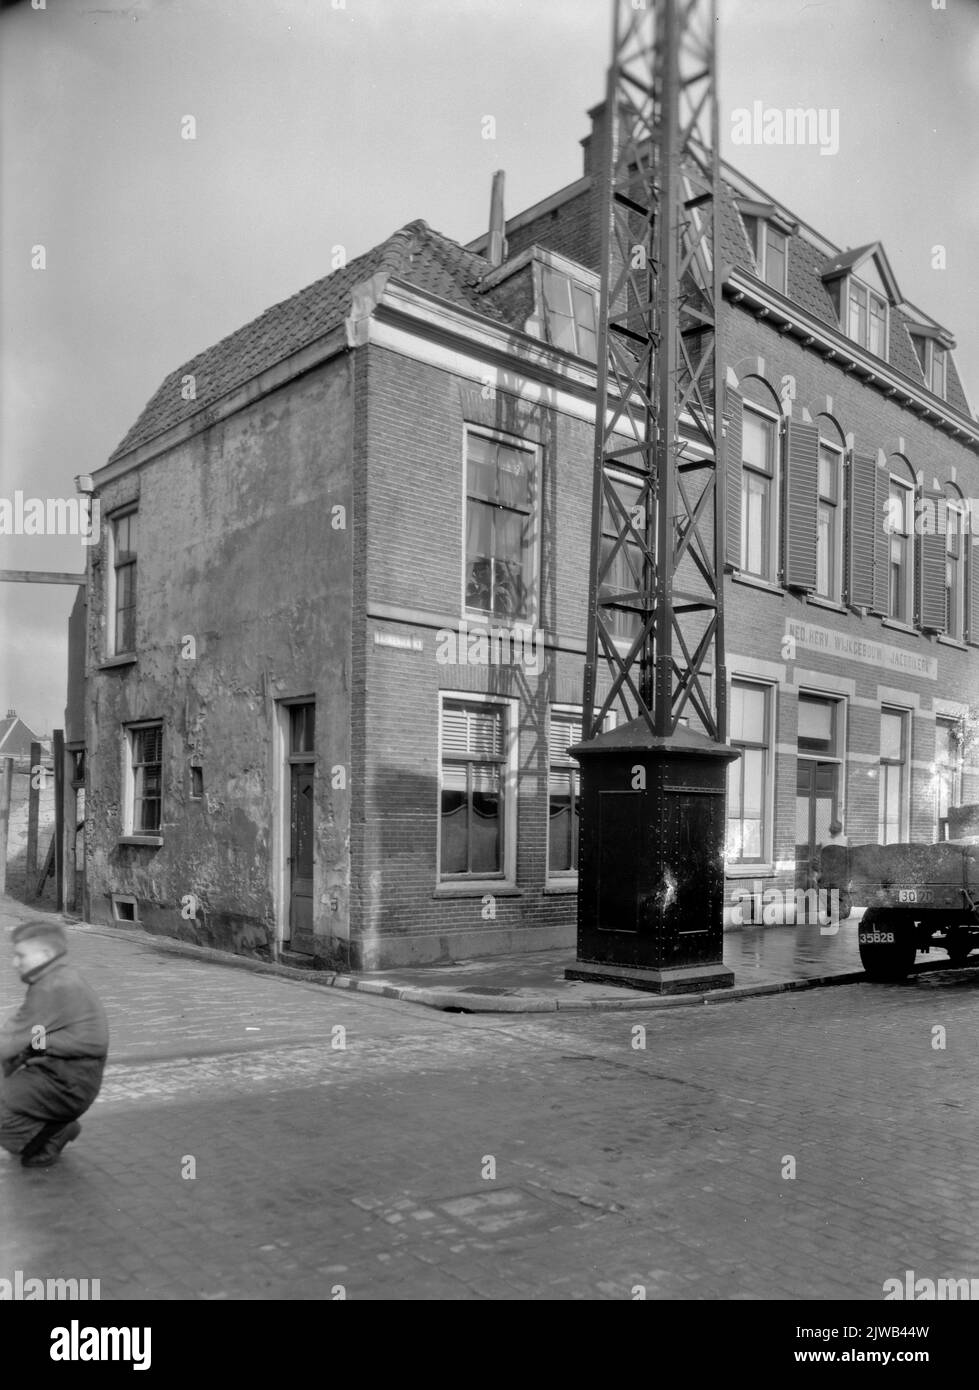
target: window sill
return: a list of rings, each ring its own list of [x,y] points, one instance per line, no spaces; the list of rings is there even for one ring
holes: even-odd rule
[[[888,618],[882,618],[881,623],[882,627],[892,630],[899,631],[909,635],[916,636],[922,635],[914,627],[900,621]]]
[[[772,863],[756,864],[745,864],[725,865],[725,878],[738,878],[742,879],[761,878],[773,878],[777,875]]]
[[[556,879],[546,881],[543,890],[544,895],[573,895],[577,894],[578,884],[577,878],[564,880]]]
[[[122,845],[147,846],[150,847],[162,847],[164,843],[163,836],[147,835],[127,835],[119,837],[118,843]]]
[[[739,571],[733,571],[732,576],[733,582],[764,591],[782,598],[786,597],[785,592],[781,587],[766,580],[745,574]]]
[[[477,636],[486,634],[491,630],[511,632],[529,633],[543,637],[543,632],[537,625],[536,616],[520,619],[493,615],[473,610],[464,609],[460,620],[467,625],[467,636],[472,635]]]
[[[433,898],[480,898],[487,895],[498,897],[514,897],[523,895],[523,891],[510,882],[495,880],[486,880],[481,882],[448,882],[439,884],[433,892]]]
[[[137,653],[128,653],[115,656],[109,657],[99,664],[97,670],[105,670],[117,667],[136,664],[137,660]]]
[[[807,594],[804,599],[808,604],[840,613],[845,615],[848,611],[846,607],[840,602],[816,595],[811,594]]]
[[[966,643],[960,639],[953,638],[943,634],[938,634],[936,638],[937,642],[955,649],[963,651],[968,650]]]

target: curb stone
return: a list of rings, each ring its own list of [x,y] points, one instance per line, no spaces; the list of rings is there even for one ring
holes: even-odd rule
[[[40,915],[58,916],[76,931],[134,942],[163,954],[179,955],[235,969],[279,977],[307,984],[376,996],[444,1011],[475,1013],[530,1013],[643,1010],[706,1006],[789,992],[864,982],[867,978],[862,970],[754,985],[736,985],[729,989],[670,996],[628,992],[621,998],[563,999],[541,994],[485,994],[393,984],[326,970],[309,970],[243,956],[128,927],[95,926],[61,914],[49,913]],[[911,976],[951,967],[944,959],[919,962]]]

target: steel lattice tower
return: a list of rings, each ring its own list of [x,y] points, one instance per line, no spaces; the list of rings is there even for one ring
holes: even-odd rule
[[[723,630],[724,487],[720,457],[722,374],[718,325],[720,311],[718,110],[716,80],[716,20],[714,0],[614,0],[613,59],[608,78],[597,407],[588,630],[583,702],[583,739],[596,735],[608,711],[619,706],[627,719],[642,717],[655,737],[673,734],[681,718],[721,744],[727,739]],[[610,468],[629,476],[640,489],[634,506],[626,507],[609,476]],[[632,647],[623,652],[619,614],[631,614]],[[599,699],[597,676],[602,661],[611,675],[610,689]],[[613,588],[609,579],[626,561],[630,587]]]

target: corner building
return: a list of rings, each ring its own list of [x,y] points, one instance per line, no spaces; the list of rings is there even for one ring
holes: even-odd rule
[[[565,751],[580,735],[595,410],[600,200],[594,165],[605,111],[594,108],[581,179],[507,222],[503,263],[488,260],[489,235],[463,248],[417,220],[371,251],[263,315],[170,375],[95,480],[106,527],[90,554],[87,668],[87,911],[91,921],[126,921],[237,951],[363,969],[573,943],[575,933],[578,770]],[[725,592],[731,740],[742,749],[728,785],[729,894],[804,887],[831,820],[841,818],[852,841],[930,839],[945,833],[948,806],[979,799],[979,756],[972,749],[979,679],[979,435],[956,371],[952,334],[903,300],[881,243],[842,252],[731,168],[725,168],[722,228],[728,507]],[[629,590],[636,557],[624,546],[612,577]],[[616,483],[627,507],[636,485],[624,471]],[[615,620],[626,643],[635,618],[623,608]]]

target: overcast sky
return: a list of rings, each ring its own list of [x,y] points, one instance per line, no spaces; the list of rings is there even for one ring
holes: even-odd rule
[[[73,476],[99,469],[169,370],[326,272],[336,243],[353,258],[416,217],[463,243],[486,226],[492,171],[505,169],[508,216],[579,177],[587,109],[603,97],[610,33],[610,0],[309,0],[137,0],[133,3],[23,0],[0,13],[0,229],[2,233],[0,360],[0,495],[73,496]],[[979,0],[848,0],[719,0],[722,153],[801,217],[844,247],[882,240],[904,297],[957,333],[957,359],[974,409],[979,401]],[[66,624],[73,589],[0,583],[0,714],[10,705],[44,733],[63,722]],[[839,150],[731,144],[731,112],[756,102],[779,109],[803,106],[839,111]],[[0,568],[82,570],[85,549],[72,537],[0,538]],[[31,269],[31,247],[45,246],[46,269]],[[932,269],[934,245],[946,247],[947,269]],[[196,140],[180,138],[186,115],[196,119]],[[485,115],[496,118],[496,139],[482,138]]]

